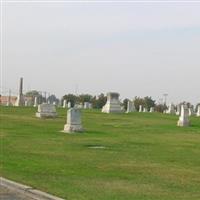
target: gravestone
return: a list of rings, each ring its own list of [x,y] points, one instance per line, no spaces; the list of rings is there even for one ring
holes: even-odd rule
[[[38,105],[38,97],[35,97],[34,100],[34,107],[37,107]]]
[[[193,116],[194,115],[194,111],[193,107],[189,107],[189,116]]]
[[[139,105],[139,112],[142,112],[143,110],[143,109],[142,105]]]
[[[196,114],[199,118],[200,116],[200,105],[198,105],[197,110],[197,114]]]
[[[148,112],[147,108],[144,107],[143,110],[143,112]]]
[[[102,111],[104,113],[121,113],[123,110],[122,111],[119,99],[119,95],[118,93],[110,92],[111,93],[107,93],[107,101],[105,105],[103,106]]]
[[[71,108],[71,102],[68,102],[67,104],[67,108]]]
[[[70,133],[78,132],[82,132],[83,130],[81,120],[81,116],[80,109],[76,108],[72,108],[68,110],[67,115],[67,124],[64,125],[64,129],[63,132]]]
[[[89,109],[90,107],[90,103],[88,102],[84,102],[84,109]]]
[[[67,99],[63,100],[63,108],[66,108],[67,104],[67,100],[65,100]]]
[[[150,110],[151,113],[155,111],[154,107],[151,107]]]
[[[181,111],[181,104],[178,104],[177,107],[176,111],[176,115],[180,115]]]
[[[27,108],[28,104],[28,100],[25,100],[25,105]]]
[[[129,100],[128,99],[127,105],[127,109],[126,113],[135,112],[135,107],[133,102]]]
[[[189,126],[190,122],[189,121],[189,111],[187,106],[186,105],[182,105],[181,108],[181,114],[177,123],[177,126],[186,127],[184,126]]]
[[[58,115],[57,114],[56,110],[55,105],[44,103],[42,105],[41,103],[38,107],[38,112],[36,113],[36,117],[43,118],[54,118]]]
[[[89,109],[92,109],[92,103],[89,103]]]
[[[175,107],[173,104],[170,104],[166,113],[169,114],[176,114]]]
[[[20,78],[19,93],[17,99],[15,103],[15,106],[24,106],[25,101],[24,103],[23,89],[23,78]]]

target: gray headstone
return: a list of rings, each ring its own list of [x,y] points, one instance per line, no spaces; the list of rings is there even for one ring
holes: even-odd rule
[[[78,132],[82,132],[83,130],[81,120],[81,116],[80,109],[76,108],[72,108],[67,111],[67,124],[64,125],[64,132],[71,133]]]
[[[142,112],[143,110],[143,109],[142,105],[139,105],[139,112]]]
[[[198,105],[197,110],[197,114],[196,114],[199,118],[200,116],[200,105]]]
[[[181,108],[181,117],[180,115],[179,119],[177,123],[177,126],[182,126],[180,127],[189,126],[190,122],[189,121],[189,111],[187,106],[186,105],[182,105]]]
[[[66,108],[67,104],[67,100],[63,100],[63,108]]]
[[[135,102],[129,101],[127,103],[127,109],[126,113],[135,112],[135,108],[134,103]]]
[[[54,118],[58,115],[57,114],[55,106],[56,105],[48,104],[45,103],[38,106],[38,112],[36,113],[36,117],[43,118]]]

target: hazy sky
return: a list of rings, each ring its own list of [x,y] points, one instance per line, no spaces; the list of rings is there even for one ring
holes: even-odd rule
[[[168,93],[170,103],[185,100],[195,103],[200,102],[200,3],[158,3],[154,2],[148,3],[97,2],[89,3],[84,2],[68,3],[44,3],[32,2],[22,3],[18,2],[12,3],[7,0],[3,7],[3,67],[2,82],[4,92],[10,88],[15,93],[18,89],[19,78],[24,76],[24,91],[35,89],[41,91],[47,91],[60,97],[67,93],[87,93],[96,94],[112,91],[120,92],[121,98],[127,97],[131,98],[135,96],[151,96],[155,99],[163,98],[163,93]]]

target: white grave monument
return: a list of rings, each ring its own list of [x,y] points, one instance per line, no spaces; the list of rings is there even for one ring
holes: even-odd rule
[[[127,109],[126,113],[135,112],[135,109],[134,102],[133,102],[129,100],[128,99],[127,105]]]
[[[143,110],[143,112],[148,112],[147,108],[144,107]]]
[[[38,107],[38,112],[36,113],[36,117],[43,118],[55,118],[57,115],[56,109],[55,105],[44,103],[42,105],[41,103]]]
[[[139,112],[143,112],[143,109],[142,105],[139,105]]]
[[[19,93],[17,99],[15,103],[15,106],[24,106],[25,101],[24,103],[23,89],[23,78],[20,78],[20,80]]]
[[[65,100],[67,99],[63,100],[63,108],[66,108],[67,104],[67,100]]]
[[[189,116],[193,116],[194,115],[194,111],[193,107],[189,107]]]
[[[28,104],[28,100],[25,100],[25,105],[27,108]]]
[[[89,109],[90,107],[90,103],[88,102],[84,102],[84,109]]]
[[[34,107],[37,107],[38,105],[38,97],[35,97],[34,100]]]
[[[72,108],[68,110],[67,115],[67,124],[64,125],[64,129],[63,132],[70,133],[78,132],[82,132],[83,130],[81,120],[81,116],[80,109],[76,108]]]
[[[123,109],[122,111],[119,99],[119,94],[117,93],[109,92],[111,93],[107,93],[107,101],[105,105],[103,106],[102,111],[104,113],[119,113],[123,112]]]
[[[151,113],[155,111],[154,107],[151,107],[150,110]]]
[[[71,102],[68,102],[67,104],[67,108],[71,108]]]
[[[197,110],[197,114],[196,114],[199,118],[200,116],[200,105],[198,105]]]
[[[181,108],[181,114],[177,123],[177,126],[182,126],[180,127],[189,126],[190,122],[189,121],[189,111],[187,106],[186,105],[182,105]]]
[[[169,114],[176,114],[175,107],[173,104],[170,104],[166,113]]]

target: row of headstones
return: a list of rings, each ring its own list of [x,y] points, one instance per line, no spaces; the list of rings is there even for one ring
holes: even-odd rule
[[[75,107],[76,108],[72,108],[67,111],[67,122],[64,126],[64,128],[63,132],[70,133],[78,132],[82,132],[83,130],[82,124],[81,121],[81,116],[80,109]],[[50,104],[42,104],[38,106],[38,112],[36,113],[36,117],[43,118],[49,118],[49,117],[53,118],[57,116],[56,109],[56,108],[54,105]],[[181,126],[181,127],[190,125],[189,116],[189,112],[187,106],[183,105],[182,104],[181,111],[181,115],[177,123],[177,126]]]
[[[125,112],[124,108],[122,107],[121,106],[121,102],[119,100],[119,94],[117,93],[109,92],[111,93],[107,93],[107,101],[105,105],[103,106],[102,111],[102,112],[107,113],[116,113]],[[126,113],[135,112],[137,111],[134,105],[134,102],[129,100],[127,103],[127,108]],[[146,108],[141,105],[139,107],[139,112],[148,112],[147,108]],[[150,112],[154,112],[154,107],[151,107],[149,111]]]
[[[75,132],[79,132],[83,131],[83,130],[81,122],[81,116],[80,109],[76,107],[72,108],[70,108],[67,113],[67,122],[64,126],[64,128],[63,132],[71,133]],[[36,117],[45,118],[52,117],[56,117],[57,115],[56,109],[55,105],[49,104],[42,104],[38,106],[38,112],[36,113]],[[178,126],[189,126],[190,123],[189,118],[189,110],[187,106],[186,105],[182,105],[181,108],[181,114],[177,123]],[[109,105],[112,102],[110,101],[111,102],[107,102]],[[116,110],[116,104],[115,105],[114,104]],[[106,105],[104,106],[109,106],[107,105]],[[112,108],[113,110],[113,108],[111,105]],[[116,101],[114,102],[116,103]],[[119,110],[119,107],[118,108]]]
[[[79,108],[83,109],[82,108],[86,109],[90,109],[92,108],[92,104],[89,102],[84,102],[84,104],[75,104],[75,107]],[[63,100],[63,104],[62,107],[65,108],[71,108],[72,106],[71,107],[71,102],[67,102],[67,100]],[[35,96],[34,101],[33,107],[37,107],[39,105],[38,102],[38,98],[36,97]],[[26,100],[25,102],[25,106],[31,106],[31,102]],[[53,105],[57,106],[56,102],[53,102]],[[47,102],[47,104],[50,104],[50,102]]]
[[[188,109],[189,115],[190,116],[191,116],[195,115],[199,117],[200,115],[200,105],[197,106],[197,112],[195,113],[193,106],[187,107],[189,106],[182,104],[178,104],[176,107],[178,108],[175,108],[175,105],[171,104],[170,104],[167,110],[164,111],[165,114],[173,114],[180,115],[181,113],[182,105]]]

